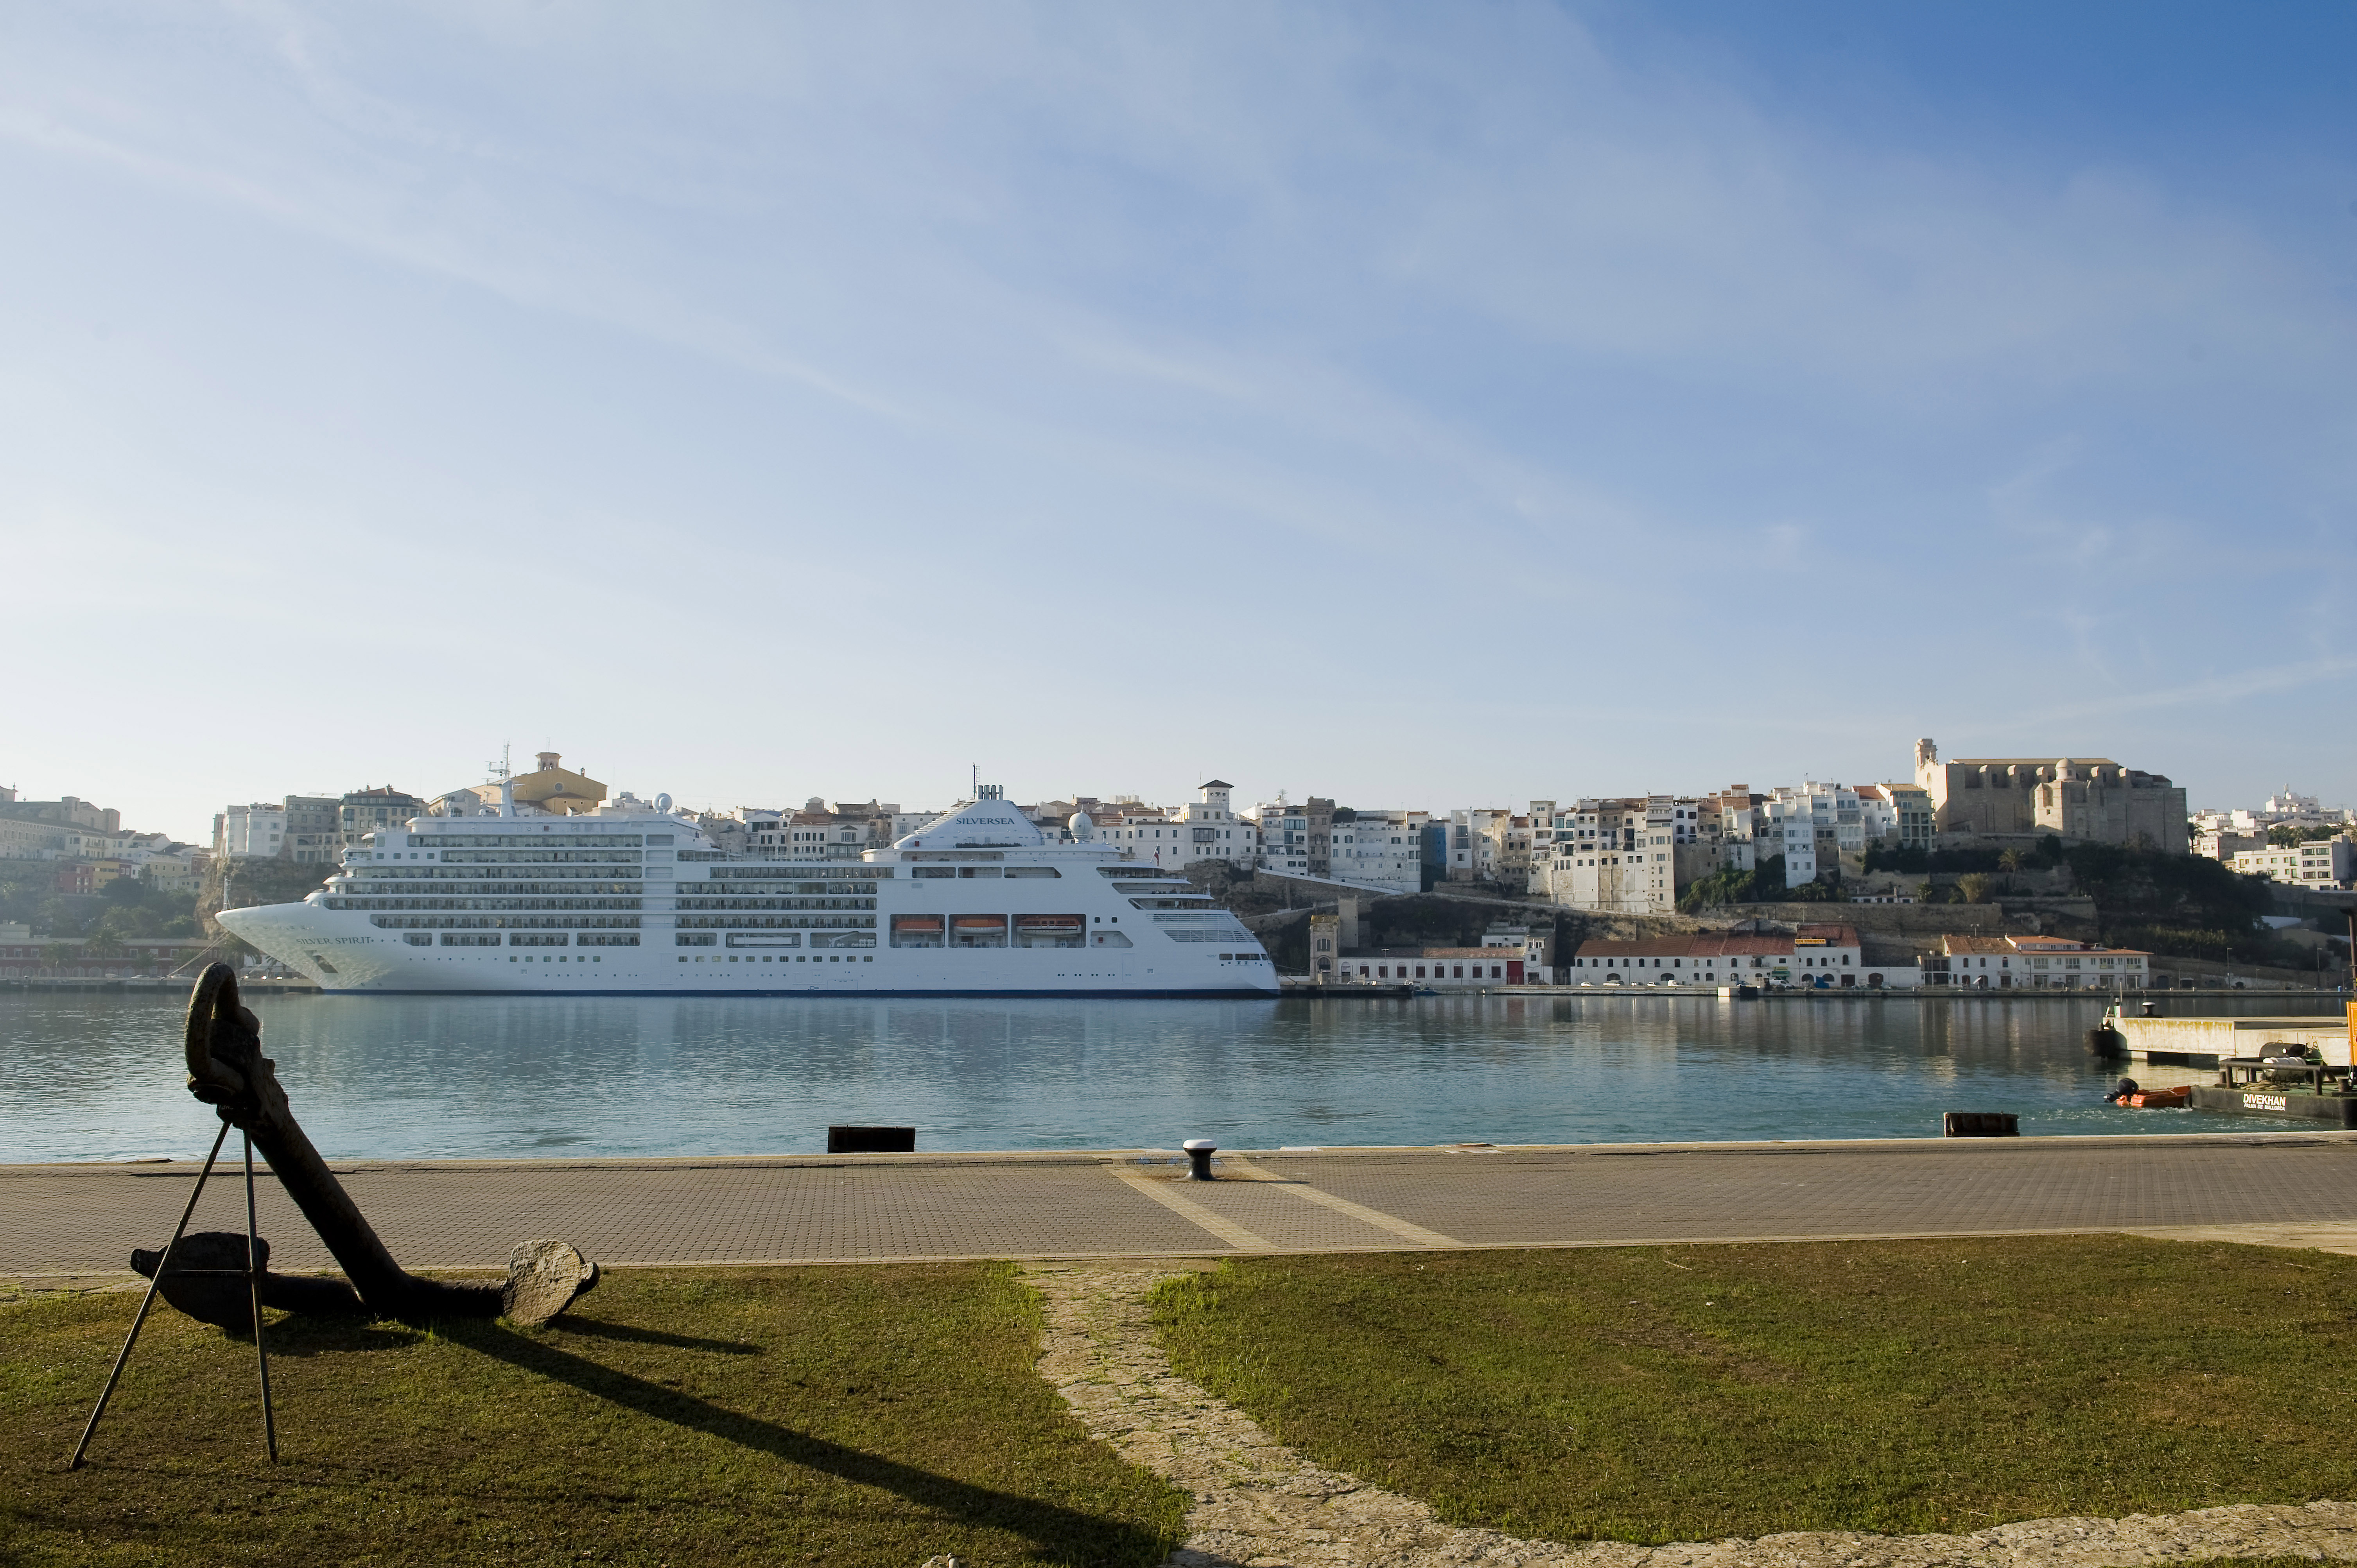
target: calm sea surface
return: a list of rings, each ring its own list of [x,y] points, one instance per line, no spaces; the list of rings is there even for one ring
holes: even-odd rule
[[[1541,1143],[1936,1136],[1943,1110],[2016,1111],[2025,1133],[2196,1132],[2277,1125],[2259,1119],[2113,1109],[2099,1098],[2116,1071],[2091,1061],[2081,1043],[2102,1002],[1721,1002],[1714,997],[1481,997],[1318,1002],[293,997],[259,1001],[266,1045],[299,1117],[323,1152],[340,1156],[482,1157],[817,1153],[828,1123],[915,1124],[920,1150],[1160,1147],[1204,1135],[1231,1147],[1461,1142]],[[201,1156],[215,1123],[182,1088],[178,1001],[100,993],[0,995],[0,1035],[11,1058],[0,1082],[0,1162]],[[2337,998],[2243,1003],[2244,1012],[2330,1012]],[[2200,1081],[2208,1074],[2129,1068],[2145,1082]]]

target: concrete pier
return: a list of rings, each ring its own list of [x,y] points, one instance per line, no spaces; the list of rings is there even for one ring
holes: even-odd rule
[[[2129,1057],[2156,1064],[2214,1069],[2226,1058],[2304,1053],[2313,1047],[2329,1065],[2351,1065],[2351,1028],[2346,1019],[2311,1016],[2146,1017],[2128,1015],[2108,1020],[2125,1038]],[[2278,1046],[2291,1047],[2284,1052],[2265,1048]]]
[[[1254,1253],[1724,1242],[2229,1228],[2357,1234],[2357,1133],[2319,1132],[1770,1144],[1296,1149],[1217,1154],[1211,1182],[1189,1181],[1187,1157],[1171,1150],[525,1162],[331,1162],[353,1197],[402,1262],[412,1268],[500,1269],[519,1240],[564,1236],[608,1266],[801,1264],[925,1259],[1191,1256]],[[188,1197],[192,1164],[0,1165],[0,1279],[124,1277],[131,1249],[160,1245]],[[260,1217],[279,1269],[326,1270],[332,1262],[273,1180],[263,1182]],[[242,1186],[217,1177],[200,1202],[194,1229],[242,1230]]]

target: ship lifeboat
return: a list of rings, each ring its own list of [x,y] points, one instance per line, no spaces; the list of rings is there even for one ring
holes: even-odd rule
[[[951,918],[951,946],[963,948],[986,947],[1002,948],[1006,945],[1007,917],[1002,915],[955,915]]]

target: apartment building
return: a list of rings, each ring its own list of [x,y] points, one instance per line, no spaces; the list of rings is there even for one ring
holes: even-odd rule
[[[1703,802],[1696,798],[1658,796],[1583,799],[1555,812],[1545,856],[1534,856],[1528,890],[1553,902],[1587,911],[1631,914],[1673,913],[1678,896],[1697,878],[1717,868],[1718,846],[1706,834]]]
[[[1457,882],[1498,881],[1515,815],[1509,808],[1452,810],[1448,818],[1447,879]],[[1527,857],[1528,822],[1524,822],[1521,841]]]
[[[2266,845],[2238,850],[2226,862],[2236,874],[2261,875],[2274,881],[2321,889],[2348,890],[2357,879],[2357,843],[2345,835],[2325,840],[2309,841],[2290,846]]]
[[[286,814],[283,805],[268,802],[229,805],[214,818],[213,852],[216,856],[234,860],[277,858],[281,854],[285,836]]]
[[[1857,787],[1856,791],[1864,841],[1868,845],[1930,850],[1933,845],[1933,812],[1928,791],[1917,785],[1888,782]]]
[[[1424,831],[1430,819],[1428,812],[1405,810],[1355,810],[1338,809],[1330,824],[1330,876],[1336,880],[1400,895],[1421,891]]]
[[[1803,886],[1828,873],[1838,874],[1842,854],[1861,854],[1869,841],[1868,827],[1869,809],[1858,789],[1835,783],[1809,780],[1797,787],[1778,787],[1757,810],[1756,854],[1762,857],[1785,856],[1784,885],[1789,887]],[[1895,807],[1889,812],[1895,822]]]
[[[1256,811],[1262,843],[1262,866],[1272,871],[1298,875],[1308,875],[1308,819],[1305,807],[1281,800],[1261,803]]]
[[[404,824],[410,818],[425,813],[425,802],[407,793],[386,787],[373,787],[346,793],[339,799],[338,819],[340,850],[356,848],[379,830]]]

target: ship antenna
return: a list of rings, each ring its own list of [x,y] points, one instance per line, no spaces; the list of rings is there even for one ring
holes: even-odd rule
[[[511,742],[503,742],[501,757],[496,765],[487,763],[486,767],[501,786],[501,805],[500,814],[504,818],[513,818],[513,787],[511,764]]]

